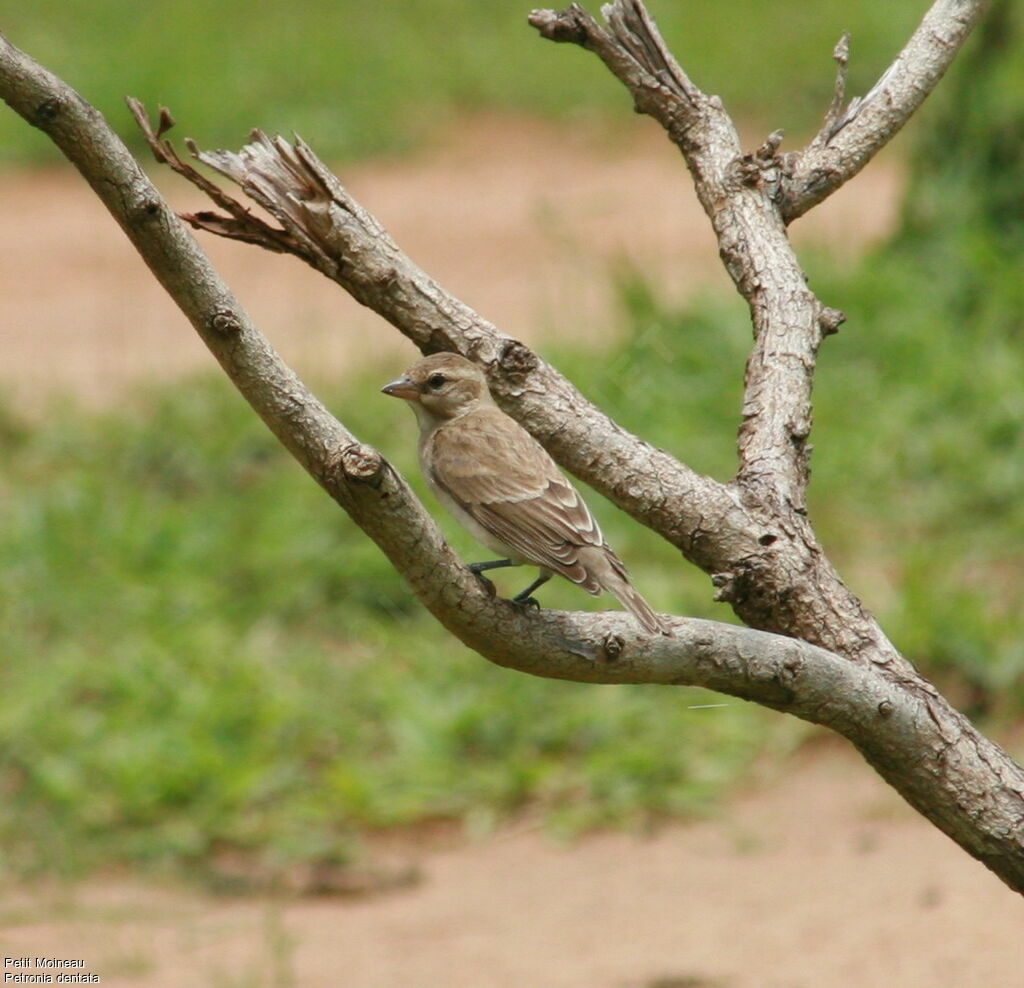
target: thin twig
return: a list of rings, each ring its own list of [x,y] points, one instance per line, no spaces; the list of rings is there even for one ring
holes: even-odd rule
[[[818,135],[812,140],[811,144],[827,144],[845,122],[841,117],[843,110],[850,53],[850,32],[843,33],[833,52],[833,58],[837,65],[837,71],[833,97]],[[855,111],[855,106],[851,106],[851,111]]]
[[[170,140],[164,136],[176,123],[167,107],[160,107],[157,131],[153,130],[146,109],[139,100],[129,96],[126,102],[157,161],[168,166],[176,173],[184,177],[229,214],[225,217],[211,212],[179,213],[180,217],[192,226],[281,253],[297,253],[297,246],[284,230],[274,227],[253,215],[246,206],[227,194],[215,183],[211,182],[200,172],[181,159]],[[196,156],[195,145],[189,138],[185,141],[192,154]]]

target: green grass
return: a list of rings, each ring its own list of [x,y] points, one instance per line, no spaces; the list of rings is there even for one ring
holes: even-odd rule
[[[630,98],[593,55],[543,41],[525,21],[532,3],[507,0],[485,4],[456,0],[407,0],[400,4],[315,0],[273,4],[156,0],[142,5],[126,0],[5,0],[0,26],[9,39],[73,85],[139,148],[123,96],[136,95],[152,108],[166,104],[182,122],[182,131],[206,146],[237,146],[254,126],[286,134],[297,131],[328,159],[402,150],[427,139],[435,127],[468,111],[522,111],[562,118],[583,117],[622,120]],[[669,41],[698,84],[721,95],[740,119],[764,119],[769,130],[782,126],[795,135],[816,127],[830,98],[833,74],[831,50],[844,28],[854,32],[851,93],[865,91],[903,43],[927,4],[860,3],[739,0],[727,6],[716,0],[651,0],[650,6]],[[0,113],[0,162],[57,161],[50,143],[10,113]]]
[[[1024,694],[1024,617],[1019,606],[1024,579],[1024,503],[1020,497],[1024,476],[1024,357],[1019,316],[1024,299],[1019,277],[1019,258],[992,256],[984,239],[961,234],[946,239],[957,255],[946,278],[928,254],[891,249],[870,260],[856,276],[839,282],[833,275],[819,286],[829,300],[854,316],[825,348],[817,383],[815,478],[811,509],[829,547],[848,567],[853,585],[880,615],[891,636],[910,657],[956,691],[954,695],[973,713],[1020,712]]]

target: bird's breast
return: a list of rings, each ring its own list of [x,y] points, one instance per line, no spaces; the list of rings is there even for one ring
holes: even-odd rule
[[[422,437],[419,450],[421,471],[432,492],[445,509],[479,542],[500,556],[522,563],[528,561],[495,536],[474,518],[466,506],[450,493],[449,486],[443,473],[443,465],[438,464],[434,455],[433,444],[433,432]]]

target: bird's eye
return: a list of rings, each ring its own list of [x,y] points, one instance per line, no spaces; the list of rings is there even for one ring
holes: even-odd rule
[[[435,373],[428,380],[428,384],[430,388],[436,390],[440,388],[445,384],[447,380],[443,374]]]

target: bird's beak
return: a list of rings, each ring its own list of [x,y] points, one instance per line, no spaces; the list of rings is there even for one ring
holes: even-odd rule
[[[418,398],[420,393],[418,388],[408,376],[403,376],[385,385],[381,390],[383,394],[408,400],[414,400]]]

